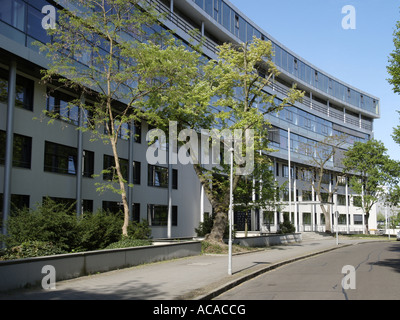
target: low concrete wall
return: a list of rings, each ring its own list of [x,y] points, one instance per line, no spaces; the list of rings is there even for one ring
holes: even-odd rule
[[[50,265],[54,267],[56,272],[56,281],[66,280],[86,275],[134,266],[147,263],[197,255],[201,254],[201,242],[196,241],[158,245],[119,249],[102,250],[68,254],[4,261],[0,261],[0,291],[3,291],[27,287],[40,286],[42,280],[47,274],[42,272],[42,268],[46,265]]]
[[[289,243],[298,242],[302,241],[302,233],[296,233],[294,234],[289,234],[279,235],[279,234],[260,236],[254,236],[243,238],[238,238],[234,239],[233,243],[236,244],[251,247],[261,247],[270,246]]]

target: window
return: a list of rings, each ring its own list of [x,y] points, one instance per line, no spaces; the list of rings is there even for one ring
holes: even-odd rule
[[[77,163],[77,149],[72,147],[45,141],[44,171],[65,174],[76,175]],[[84,150],[83,155],[83,177],[92,177],[94,173],[94,152]]]
[[[279,163],[276,163],[276,175],[278,178],[279,174]]]
[[[362,225],[362,215],[360,214],[354,214],[353,217],[354,221],[354,225]]]
[[[353,206],[358,207],[362,207],[362,197],[360,196],[354,196],[353,199]]]
[[[41,27],[41,22],[43,18],[43,14],[41,12],[39,8],[39,10],[30,6],[27,6],[27,23],[26,30],[27,34],[36,40],[38,40],[44,43],[49,42],[51,40],[45,29]],[[33,49],[34,48],[36,47],[32,45]],[[30,1],[31,3],[34,1]],[[38,1],[36,2],[40,2],[42,1]],[[30,43],[27,44],[30,45]]]
[[[172,169],[172,188],[174,189],[178,189],[178,170],[176,169]]]
[[[311,213],[309,212],[303,212],[303,225],[311,225]]]
[[[25,208],[29,208],[30,196],[28,195],[23,195],[11,194],[11,206],[10,210],[12,214],[15,210],[20,210]],[[0,228],[2,227],[3,219],[3,205],[4,197],[2,193],[0,193]]]
[[[285,177],[289,177],[289,170],[287,165],[282,165],[282,176]],[[294,176],[294,171],[292,166],[291,168],[291,177],[293,180]]]
[[[160,205],[148,204],[148,217],[149,225],[152,226],[167,226],[168,222],[168,206],[166,205]],[[178,207],[176,206],[172,206],[172,226],[177,226],[178,218]]]
[[[264,223],[268,225],[269,226],[275,224],[275,215],[273,211],[264,211]]]
[[[286,119],[287,120],[292,122],[293,120],[293,112],[287,109],[285,109],[285,113]]]
[[[22,31],[24,31],[25,21],[26,16],[25,15],[25,9],[26,7],[23,1],[19,0],[14,0],[12,1],[2,1],[0,2],[1,6],[1,12],[0,19],[5,22],[14,27]]]
[[[32,140],[33,138],[17,134],[14,134],[13,143],[13,166],[17,167],[30,169],[31,167]],[[6,136],[6,132],[1,130],[0,131],[0,165],[5,165],[5,158]]]
[[[17,75],[16,84],[16,96],[15,105],[18,107],[31,111],[33,110],[33,99],[34,85],[34,81],[19,75]]]
[[[16,209],[18,209],[29,208],[30,198],[30,196],[29,195],[25,195],[11,194],[11,211],[13,211]],[[0,195],[0,214],[2,213],[3,207],[3,202],[4,196],[1,192]],[[0,226],[3,220],[1,216],[0,224]]]
[[[140,184],[141,182],[141,163],[136,161],[134,161],[133,164],[133,183],[136,184]]]
[[[327,203],[329,198],[329,194],[327,193],[322,193],[320,194],[321,198],[321,202],[326,203]]]
[[[140,203],[135,203],[133,204],[132,213],[132,220],[136,222],[140,222]]]
[[[79,122],[79,107],[71,103],[75,98],[67,94],[57,91],[48,91],[47,98],[47,105],[46,110],[51,114],[55,115],[59,119],[64,121],[69,122],[77,126]]]
[[[102,204],[102,209],[105,211],[107,211],[114,214],[121,214],[123,211],[124,210],[122,202],[108,201],[103,201]]]
[[[339,214],[338,219],[338,224],[342,225],[346,225],[346,214]]]
[[[346,176],[337,176],[337,182],[338,186],[345,186],[346,184]]]
[[[152,165],[148,164],[148,185],[150,186],[154,186],[159,187],[168,188],[168,168]]]
[[[312,201],[312,192],[310,191],[303,190],[302,193],[302,201]]]
[[[142,137],[141,130],[141,124],[139,123],[135,123],[134,126],[134,141],[137,143],[141,143],[141,135]]]
[[[33,110],[33,101],[34,85],[34,81],[17,74],[16,79],[16,89],[15,106],[31,111]],[[0,102],[7,103],[8,95],[8,77],[9,71],[0,68]]]
[[[341,206],[345,206],[346,204],[346,196],[344,195],[338,194],[337,197],[337,204]]]
[[[46,199],[50,199],[58,203],[62,204],[66,206],[66,209],[70,209],[67,211],[71,214],[75,214],[76,212],[76,208],[75,203],[76,205],[76,199],[71,198],[53,197],[43,197],[42,202],[45,203]],[[82,199],[82,212],[93,212],[93,200],[88,200],[84,199],[83,201]]]
[[[116,171],[115,166],[114,156],[107,155],[103,155],[103,180],[113,180],[117,179],[117,175]],[[122,175],[124,180],[128,180],[128,160],[126,159],[119,158],[119,162],[121,170]],[[139,173],[140,171],[140,165],[138,166],[139,168]],[[134,172],[136,171],[135,169]],[[140,175],[139,178],[140,179]],[[139,181],[140,184],[140,180]]]

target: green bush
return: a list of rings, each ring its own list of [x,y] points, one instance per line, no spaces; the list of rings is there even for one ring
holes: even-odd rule
[[[276,233],[281,234],[285,234],[294,233],[295,231],[295,227],[289,220],[285,220],[284,222],[279,224],[279,231]]]
[[[85,213],[78,223],[78,230],[77,235],[79,242],[75,250],[80,251],[103,249],[112,243],[120,240],[122,231],[123,220],[121,215],[117,215],[104,211],[100,210],[95,213]]]
[[[31,257],[45,256],[65,253],[67,252],[63,250],[49,242],[37,241],[28,241],[20,244],[20,245],[5,249],[0,259],[1,260],[19,259]]]
[[[118,241],[113,243],[107,246],[105,249],[112,249],[125,248],[132,247],[143,246],[152,245],[152,241],[148,239],[132,239],[128,237],[126,237]]]
[[[42,205],[38,205],[35,210],[26,209],[18,210],[10,216],[7,222],[8,235],[0,240],[4,240],[8,249],[3,251],[3,259],[15,259],[19,257],[24,257],[56,254],[70,252],[96,250],[103,249],[114,243],[119,243],[122,238],[122,232],[123,218],[121,214],[115,214],[100,210],[95,213],[85,213],[78,220],[70,206],[46,199]],[[144,219],[142,222],[130,222],[128,229],[128,237],[131,242],[128,246],[136,245],[141,245],[139,241],[135,242],[134,239],[149,239],[151,235],[151,229],[148,224]],[[128,240],[124,239],[120,245],[125,245]],[[142,243],[145,245],[152,242],[146,241]]]
[[[7,228],[8,232],[8,236],[4,239],[8,248],[17,246],[25,242],[38,241],[51,243],[63,250],[69,251],[77,245],[77,239],[76,235],[77,229],[77,220],[68,207],[64,204],[58,203],[47,198],[43,204],[38,206],[36,210],[31,210],[27,208],[21,210],[17,210],[8,220]]]
[[[149,225],[147,220],[141,220],[143,221],[139,222],[134,221],[129,223],[128,228],[128,237],[132,239],[149,239],[151,236],[151,229]]]
[[[205,215],[204,218],[204,222],[200,222],[198,228],[195,228],[195,231],[198,237],[203,237],[210,233],[212,229],[213,225],[213,218],[207,215]]]

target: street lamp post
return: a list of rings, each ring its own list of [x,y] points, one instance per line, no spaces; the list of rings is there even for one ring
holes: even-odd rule
[[[335,218],[336,222],[335,220],[336,228],[336,245],[340,244],[339,243],[338,236],[338,220],[339,212],[337,211],[335,211]]]
[[[288,177],[289,191],[288,189],[289,195],[289,220],[291,220],[291,179],[291,147],[290,132],[290,128],[288,128]],[[295,225],[295,230],[297,233],[297,220],[295,216],[293,222]]]
[[[229,242],[228,244],[229,248],[228,257],[229,255],[228,266],[228,274],[232,276],[232,237],[233,217],[233,153],[234,149],[232,147],[230,150],[231,155],[230,162],[230,193],[229,214]]]

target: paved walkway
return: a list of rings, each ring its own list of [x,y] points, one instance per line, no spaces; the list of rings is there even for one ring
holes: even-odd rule
[[[34,289],[18,291],[12,293],[0,295],[0,299],[31,299],[40,300],[57,299],[66,300],[101,299],[159,300],[173,300],[210,299],[236,285],[283,264],[344,246],[360,242],[355,240],[342,240],[337,247],[335,238],[308,240],[298,243],[269,247],[264,250],[251,253],[234,255],[232,259],[232,269],[233,275],[228,276],[228,255],[202,255],[155,263],[83,277],[70,280],[57,282],[55,290],[44,290]]]

